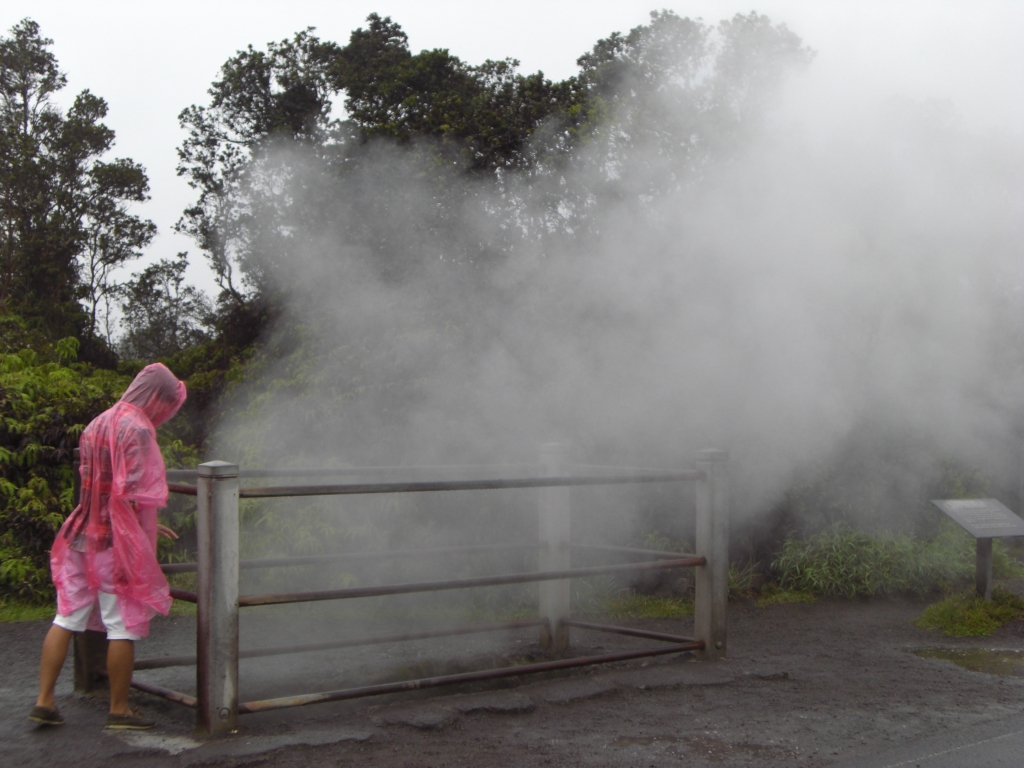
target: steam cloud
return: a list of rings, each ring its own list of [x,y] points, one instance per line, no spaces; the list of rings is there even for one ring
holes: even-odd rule
[[[521,195],[516,216],[543,216],[545,187],[471,187],[447,216],[448,230],[432,230],[438,202],[414,150],[378,147],[346,184],[332,186],[317,160],[300,147],[282,146],[263,166],[303,219],[265,218],[287,243],[291,258],[278,264],[270,248],[264,274],[287,303],[267,355],[265,374],[279,384],[237,389],[238,406],[222,424],[209,456],[260,467],[534,461],[538,444],[555,439],[572,443],[578,460],[672,468],[691,465],[696,448],[726,447],[735,459],[735,509],[750,517],[771,508],[799,470],[826,459],[863,429],[875,436],[870,445],[913,445],[916,454],[873,464],[880,487],[925,471],[942,455],[965,456],[1009,477],[1014,473],[1024,380],[1021,227],[1024,217],[1021,145],[1005,135],[976,136],[960,128],[951,104],[879,98],[872,110],[828,117],[797,78],[778,107],[739,147],[704,164],[668,195],[623,194],[617,204],[604,197],[598,232],[525,239],[518,220],[507,215],[509,197]],[[662,169],[655,148],[637,147],[616,179],[584,161],[562,181],[564,189],[592,189],[612,182],[629,191],[643,190]],[[512,250],[498,266],[466,255]],[[886,493],[863,491],[880,504]]]

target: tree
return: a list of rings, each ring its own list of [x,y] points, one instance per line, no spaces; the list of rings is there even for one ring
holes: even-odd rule
[[[0,312],[20,314],[53,339],[73,335],[82,338],[84,358],[95,347],[104,301],[110,295],[112,270],[139,256],[156,232],[156,225],[129,212],[129,204],[148,200],[148,179],[142,166],[127,159],[102,160],[114,143],[115,133],[101,122],[107,113],[106,101],[84,90],[64,115],[51,100],[67,83],[50,48],[52,40],[40,36],[38,24],[27,18],[13,27],[9,38],[0,38],[0,187],[4,194],[0,208]]]
[[[191,106],[180,114],[179,121],[189,134],[179,150],[179,175],[187,176],[189,184],[200,193],[197,202],[187,209],[175,229],[193,237],[207,256],[221,291],[220,304],[236,309],[243,307],[257,280],[254,267],[237,275],[239,264],[245,265],[250,252],[251,229],[259,224],[253,217],[249,201],[254,186],[251,163],[260,159],[282,136],[313,148],[332,143],[331,96],[333,89],[328,74],[329,62],[337,52],[337,45],[321,42],[306,29],[290,40],[270,44],[266,53],[250,46],[223,65],[220,79],[210,87],[210,107]]]
[[[134,359],[152,359],[171,356],[189,347],[205,341],[207,337],[205,330],[211,313],[209,303],[204,294],[192,286],[183,285],[185,271],[188,265],[187,254],[179,253],[176,260],[163,259],[134,275],[130,281],[118,289],[123,315],[122,323],[125,333],[120,342],[123,357]]]
[[[489,60],[478,66],[469,66],[443,49],[425,50],[415,56],[408,50],[407,37],[398,24],[371,13],[368,28],[354,30],[347,46],[339,50],[331,71],[336,89],[346,94],[345,108],[364,139],[381,136],[404,142],[426,135],[441,140],[470,172],[522,168],[530,163],[529,138],[541,124],[571,107],[571,90],[544,77],[542,72],[526,75],[519,74],[517,59]]]
[[[580,159],[592,165],[590,194],[620,199],[624,196],[643,202],[652,197],[676,190],[698,177],[705,163],[734,151],[739,141],[759,126],[784,76],[810,62],[814,54],[783,24],[774,25],[768,17],[754,13],[735,16],[714,26],[663,10],[651,13],[650,23],[599,41],[592,50],[579,59],[581,102],[590,113],[591,133],[599,146]]]

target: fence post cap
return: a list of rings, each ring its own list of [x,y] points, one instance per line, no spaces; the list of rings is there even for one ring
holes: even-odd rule
[[[199,477],[237,477],[239,473],[239,466],[236,464],[216,460],[200,464],[197,469]]]
[[[729,460],[729,455],[728,451],[720,449],[704,449],[697,452],[697,462],[723,462]]]

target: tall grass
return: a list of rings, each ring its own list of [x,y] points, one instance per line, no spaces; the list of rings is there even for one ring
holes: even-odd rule
[[[842,526],[806,539],[786,541],[771,567],[781,589],[793,592],[853,597],[871,595],[905,593],[923,594],[934,591],[951,591],[973,580],[975,565],[975,541],[971,536],[950,522],[943,521],[938,536],[931,540],[923,540],[905,535],[884,534],[873,535]],[[995,577],[1008,578],[1022,575],[1022,567],[1009,556],[1001,542],[995,541],[993,549],[993,569]]]

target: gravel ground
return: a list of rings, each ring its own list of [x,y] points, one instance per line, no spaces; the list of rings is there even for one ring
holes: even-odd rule
[[[517,766],[528,764],[567,766],[768,766],[891,765],[878,756],[945,734],[952,745],[983,733],[996,733],[1024,711],[1024,677],[973,672],[945,660],[919,657],[913,651],[924,647],[1024,649],[1024,626],[1013,623],[988,638],[954,639],[916,629],[911,623],[925,604],[910,600],[834,601],[760,608],[751,604],[730,605],[729,660],[706,665],[678,655],[543,678],[527,678],[488,689],[481,687],[327,705],[244,717],[239,735],[206,742],[194,736],[190,711],[140,695],[138,701],[161,722],[155,731],[124,735],[103,734],[104,701],[72,695],[69,660],[57,696],[68,723],[59,729],[37,729],[23,719],[33,698],[39,646],[47,625],[43,622],[0,625],[0,662],[4,670],[0,692],[0,764],[34,766],[152,765],[273,766],[337,765],[384,766]],[[478,637],[393,648],[382,667],[379,649],[311,654],[267,666],[243,662],[243,698],[330,689],[391,674],[410,676],[466,668],[503,658],[520,661],[543,658],[532,631],[522,630],[495,640]],[[140,657],[184,652],[195,629],[192,618],[178,617],[154,623],[153,639],[138,648]],[[243,637],[268,646],[285,638],[322,637],[323,624],[292,619],[285,628],[252,620],[243,626]],[[575,630],[573,652],[606,652],[643,645],[645,641]],[[190,669],[138,672],[139,678],[189,691]],[[636,626],[686,634],[692,630],[689,620],[631,621]]]

